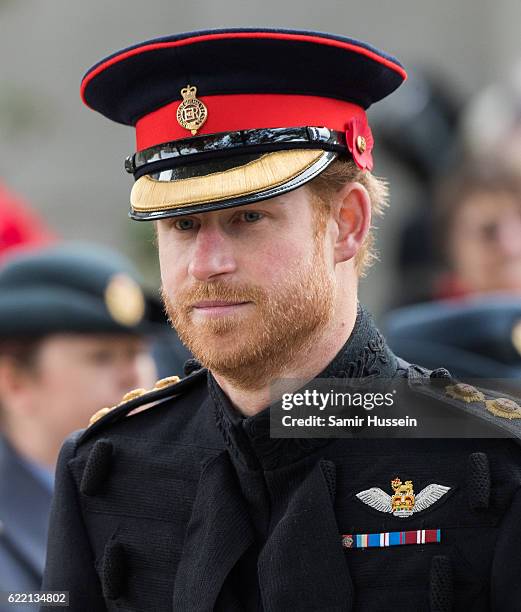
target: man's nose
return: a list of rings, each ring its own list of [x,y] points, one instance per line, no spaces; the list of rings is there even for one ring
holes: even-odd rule
[[[196,279],[200,281],[207,281],[212,278],[231,273],[236,270],[236,263],[228,237],[222,233],[218,227],[201,227],[198,231],[193,252],[189,266],[189,273]]]

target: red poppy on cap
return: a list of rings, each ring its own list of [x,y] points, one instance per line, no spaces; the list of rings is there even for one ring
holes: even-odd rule
[[[372,150],[374,145],[374,140],[368,122],[358,116],[350,120],[345,132],[346,140],[346,144],[357,166],[362,170],[372,170],[373,166]]]

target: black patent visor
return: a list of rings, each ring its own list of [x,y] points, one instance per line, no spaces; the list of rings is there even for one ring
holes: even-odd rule
[[[344,133],[321,127],[296,127],[292,128],[271,128],[236,131],[189,138],[161,144],[138,152],[125,159],[125,169],[137,179],[146,174],[153,174],[156,179],[165,181],[178,179],[177,173],[167,171],[186,165],[245,155],[254,157],[267,152],[294,149],[318,149],[339,153],[347,153],[347,148]],[[229,164],[234,165],[232,160]]]

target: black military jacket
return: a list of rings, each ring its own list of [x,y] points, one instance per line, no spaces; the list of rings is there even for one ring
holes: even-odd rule
[[[514,439],[334,440],[270,439],[268,410],[246,419],[236,413],[210,373],[200,369],[178,383],[117,407],[90,428],[71,437],[63,446],[57,470],[56,494],[53,505],[44,590],[69,590],[72,611],[232,612],[242,610],[280,612],[291,610],[334,612],[413,611],[521,611],[521,450]],[[351,377],[378,376],[407,377],[440,406],[469,410],[469,418],[478,418],[484,408],[448,397],[438,379],[448,376],[445,370],[430,375],[420,368],[407,366],[392,354],[367,315],[361,310],[349,342],[320,376]],[[418,491],[433,482],[450,487],[449,492],[429,507],[402,519],[364,504],[355,494],[377,487],[388,491],[390,480],[398,474],[413,481]],[[356,549],[347,535],[440,529],[441,542]],[[505,421],[499,426],[515,428],[514,422],[487,414],[489,420]],[[148,410],[124,416],[146,402],[155,402]]]

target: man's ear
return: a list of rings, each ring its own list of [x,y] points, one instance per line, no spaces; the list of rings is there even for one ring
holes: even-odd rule
[[[10,403],[11,398],[16,397],[24,393],[26,389],[30,386],[31,380],[31,375],[13,359],[9,357],[0,357],[0,396],[7,400],[6,404]]]
[[[364,186],[357,182],[349,182],[335,193],[333,204],[334,215],[338,230],[334,248],[335,258],[335,263],[340,263],[352,259],[357,253],[363,244],[371,226],[371,203],[369,195]]]

